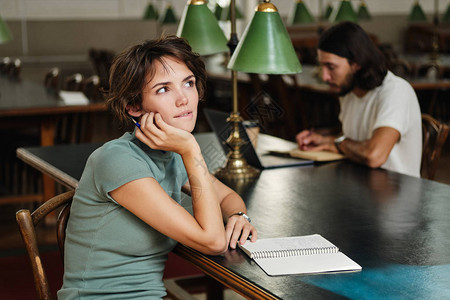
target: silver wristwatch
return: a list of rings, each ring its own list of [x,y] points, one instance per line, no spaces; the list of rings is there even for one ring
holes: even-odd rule
[[[335,139],[334,138],[334,142],[335,146],[339,152],[339,153],[343,153],[342,152],[339,146],[339,145],[347,138],[343,135],[339,137]]]
[[[234,215],[238,215],[244,217],[250,224],[251,222],[251,218],[243,212],[239,211],[241,212],[233,213],[233,214],[228,217],[230,217]]]

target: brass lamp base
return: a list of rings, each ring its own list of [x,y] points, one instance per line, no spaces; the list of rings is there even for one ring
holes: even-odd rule
[[[245,159],[239,158],[229,158],[226,165],[222,168],[218,169],[215,174],[216,178],[227,180],[248,180],[257,178],[260,174],[260,170],[253,167],[248,164]]]
[[[228,138],[226,142],[231,149],[227,156],[227,161],[226,165],[222,168],[216,171],[215,176],[220,179],[229,180],[248,180],[257,178],[260,174],[260,170],[249,165],[246,161],[241,152],[241,146],[245,145],[246,142],[240,137],[239,128],[239,124],[242,120],[238,112],[230,113],[230,117],[226,120],[232,125],[232,129]]]

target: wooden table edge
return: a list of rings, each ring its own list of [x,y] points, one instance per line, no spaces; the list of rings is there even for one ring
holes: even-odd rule
[[[181,244],[177,244],[177,246],[173,249],[173,253],[190,262],[199,268],[206,274],[212,277],[219,282],[243,296],[249,299],[279,299],[265,290],[244,278],[239,276],[217,263],[210,259],[205,255],[195,250]]]
[[[39,158],[30,152],[23,148],[17,148],[16,153],[17,157],[26,163],[35,168],[44,174],[48,175],[55,180],[67,187],[72,189],[76,188],[78,184],[78,180],[77,180],[49,164],[43,160]]]

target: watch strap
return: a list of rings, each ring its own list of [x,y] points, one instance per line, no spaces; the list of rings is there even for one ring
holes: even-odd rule
[[[251,218],[243,212],[241,210],[240,212],[234,213],[229,216],[229,218],[235,215],[238,215],[244,217],[250,224],[251,222]]]

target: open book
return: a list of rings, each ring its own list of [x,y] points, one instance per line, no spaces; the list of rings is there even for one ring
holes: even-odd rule
[[[338,250],[340,249],[317,233],[313,235],[278,238],[258,239],[254,244],[248,241],[243,245],[238,246],[263,269],[269,276],[297,274],[306,274],[332,272],[341,272],[360,271],[362,267]]]
[[[326,151],[304,151],[297,148],[289,151],[280,151],[272,150],[268,152],[273,155],[278,155],[295,157],[309,160],[318,161],[331,161],[340,160],[345,158],[345,156],[339,153],[337,153]]]

